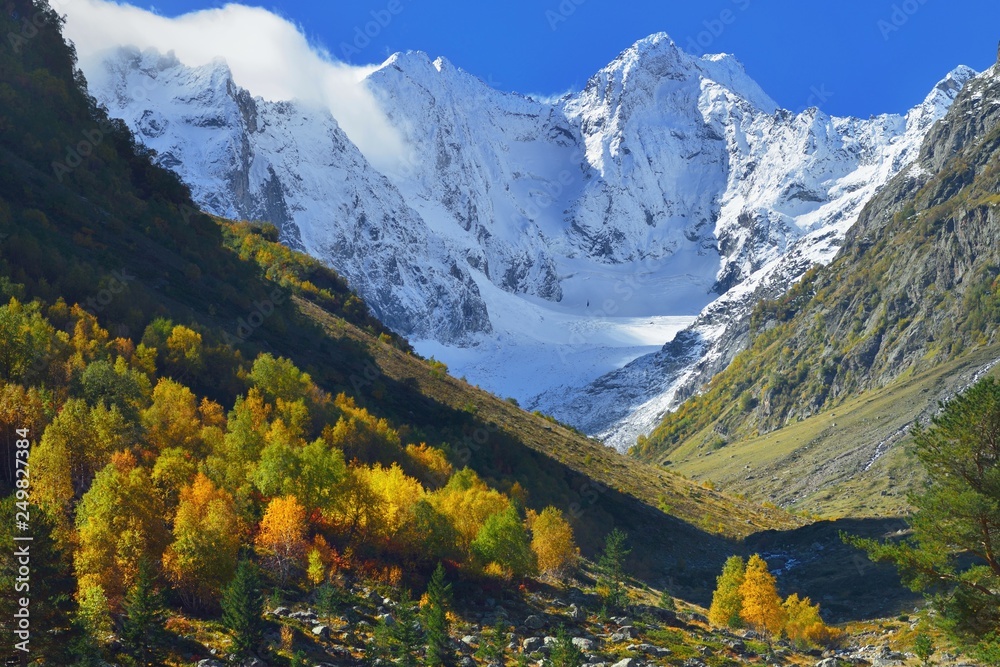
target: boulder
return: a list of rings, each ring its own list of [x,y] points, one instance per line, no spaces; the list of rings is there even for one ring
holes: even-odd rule
[[[524,624],[525,627],[532,630],[538,630],[543,628],[546,624],[543,618],[537,615],[530,615],[525,619]]]
[[[613,667],[638,667],[639,663],[636,659],[632,658],[626,658],[614,664]]]
[[[329,626],[320,624],[313,627],[312,630],[312,634],[322,641],[327,641],[330,639],[331,633]]]
[[[595,645],[593,640],[585,638],[579,637],[574,637],[571,641],[573,645],[580,649],[581,651],[585,652],[589,652],[593,651]]]
[[[525,653],[531,653],[539,651],[544,644],[544,640],[540,637],[531,637],[523,640],[522,644],[522,648]]]

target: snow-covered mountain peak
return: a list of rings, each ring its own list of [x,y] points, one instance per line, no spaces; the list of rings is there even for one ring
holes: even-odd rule
[[[942,118],[966,83],[979,75],[976,71],[962,64],[950,72],[935,85],[921,104],[910,111],[907,115],[908,126],[920,132],[926,131],[937,120]]]
[[[365,73],[362,83],[406,155],[399,168],[372,166],[327,108],[261,99],[236,85],[224,62],[189,68],[168,55],[127,49],[107,59],[102,72],[88,71],[93,93],[189,184],[199,205],[222,216],[270,220],[280,228],[282,240],[326,261],[344,275],[386,323],[411,338],[422,354],[435,354],[461,375],[497,393],[527,401],[541,392],[537,405],[595,433],[639,410],[641,415],[611,441],[623,444],[645,427],[683,383],[663,370],[673,366],[693,383],[726,362],[740,332],[740,319],[757,296],[778,294],[812,264],[832,259],[847,228],[877,188],[914,159],[923,133],[941,115],[971,72],[959,67],[907,119],[895,114],[866,119],[832,117],[815,108],[799,113],[781,110],[732,55],[690,56],[662,32],[634,43],[576,93],[545,102],[496,89],[444,59],[416,51],[395,54]],[[582,397],[572,392],[643,354],[654,351],[701,312],[697,327],[680,339],[697,345],[663,351],[654,362],[640,364],[642,383],[628,370],[620,377],[638,393],[594,385]]]

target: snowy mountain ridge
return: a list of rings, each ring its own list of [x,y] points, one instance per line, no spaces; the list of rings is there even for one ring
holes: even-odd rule
[[[285,242],[318,257],[340,271],[386,323],[475,383],[546,410],[624,448],[662,409],[731,358],[742,315],[760,296],[782,292],[813,263],[829,261],[862,206],[882,184],[912,161],[923,135],[974,72],[957,68],[908,116],[885,115],[869,119],[832,118],[814,108],[798,114],[779,109],[731,55],[689,56],[662,33],[639,41],[591,79],[582,91],[551,103],[495,90],[441,58],[434,60],[419,52],[396,54],[368,75],[365,83],[409,148],[398,170],[379,172],[326,111],[295,102],[268,102],[235,85],[224,62],[191,69],[173,57],[124,47],[109,54],[98,71],[86,71],[92,93],[192,187],[196,201],[213,214],[275,222]],[[659,349],[698,315],[693,329]],[[687,385],[665,366],[677,366]]]

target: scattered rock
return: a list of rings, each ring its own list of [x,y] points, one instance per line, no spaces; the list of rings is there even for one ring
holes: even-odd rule
[[[613,667],[638,667],[639,663],[636,659],[632,658],[626,658],[614,664]]]
[[[312,628],[312,634],[318,638],[322,641],[327,641],[330,639],[331,633],[329,626],[323,625],[317,625]]]
[[[636,639],[639,635],[638,631],[634,627],[630,625],[626,625],[619,628],[619,634],[623,635],[629,639]]]
[[[225,664],[223,662],[213,659],[203,659],[197,663],[197,667],[225,667]]]
[[[539,651],[544,644],[544,640],[540,637],[531,637],[523,640],[522,647],[525,653],[531,653]]]
[[[830,657],[832,658],[827,658],[816,663],[816,667],[838,667],[838,659]]]
[[[466,635],[461,638],[461,642],[467,645],[471,646],[479,644],[479,637],[474,635]]]
[[[576,637],[571,640],[572,644],[579,648],[582,652],[589,652],[593,651],[595,645],[593,640],[585,638],[580,637]]]
[[[525,619],[524,624],[525,627],[532,630],[537,630],[542,629],[545,625],[545,621],[540,616],[536,615],[530,615]]]
[[[287,616],[290,612],[289,608],[282,606],[275,608],[271,613],[272,615],[282,617]]]
[[[586,613],[575,604],[571,604],[568,611],[569,615],[573,620],[578,622],[586,620]]]

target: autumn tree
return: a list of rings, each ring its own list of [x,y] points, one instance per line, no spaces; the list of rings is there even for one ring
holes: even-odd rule
[[[205,474],[198,473],[191,485],[182,489],[173,527],[173,541],[163,555],[164,571],[186,605],[193,608],[204,609],[216,600],[225,584],[231,579],[240,547],[242,530],[232,497],[227,491],[217,488]]]
[[[819,605],[813,605],[809,597],[801,598],[797,593],[793,593],[786,599],[782,605],[786,619],[784,632],[787,638],[798,647],[803,648],[812,643],[811,636],[815,634],[818,626],[823,626]]]
[[[102,404],[92,409],[81,399],[69,399],[50,425],[45,429],[39,444],[31,453],[31,464],[34,481],[32,491],[34,501],[43,506],[63,525],[69,525],[71,505],[89,488],[97,472],[107,465],[114,451],[126,448],[132,441],[133,430],[115,406],[109,410]]]
[[[742,599],[741,618],[759,634],[768,638],[778,635],[783,628],[786,620],[781,600],[777,592],[775,577],[769,571],[766,563],[759,555],[753,554],[747,563],[743,582],[740,586],[739,593]]]
[[[718,578],[708,615],[709,621],[717,627],[740,628],[743,623],[741,613],[743,605],[743,599],[740,591],[745,579],[745,563],[742,557],[733,555],[727,560]]]
[[[269,504],[261,521],[259,533],[256,539],[256,544],[267,556],[274,566],[278,581],[282,584],[286,582],[293,570],[299,566],[305,553],[307,545],[306,534],[306,520],[305,509],[294,496],[274,498]]]
[[[503,511],[493,515],[487,519],[471,546],[472,552],[482,566],[494,563],[500,566],[517,578],[531,576],[537,572],[537,562],[531,549],[529,537],[522,521],[515,507],[511,506]]]
[[[529,510],[528,521],[532,536],[531,547],[537,558],[539,571],[550,576],[563,576],[570,573],[576,568],[580,555],[574,540],[573,530],[561,511],[553,507],[546,507],[539,515]]]
[[[165,508],[146,470],[136,464],[134,457],[126,453],[119,453],[112,457],[112,461],[97,474],[90,488],[79,503],[76,518],[79,545],[75,558],[75,567],[82,588],[92,584],[99,584],[106,593],[114,610],[119,606],[127,589],[134,583],[140,561],[145,557],[160,560],[170,536],[164,519]]]
[[[314,386],[310,376],[298,369],[292,361],[281,357],[277,358],[268,353],[263,353],[256,358],[248,377],[249,381],[260,390],[267,399],[273,401],[280,399],[287,402],[292,402],[309,397],[313,390]]]
[[[146,431],[146,438],[157,453],[169,448],[178,448],[195,453],[200,453],[200,433],[202,426],[196,397],[189,388],[169,378],[161,378],[153,390],[152,403],[142,414],[142,423]]]
[[[40,371],[46,370],[50,356],[51,358],[56,336],[55,331],[49,322],[40,314],[38,304],[24,304],[12,297],[6,305],[0,307],[0,378],[9,381],[24,383],[40,379]]]
[[[177,325],[171,331],[165,342],[165,371],[177,378],[182,378],[190,375],[195,376],[200,373],[204,365],[202,335],[183,325]]]
[[[501,493],[488,487],[473,470],[466,468],[455,473],[444,488],[430,495],[429,500],[436,509],[447,518],[457,532],[459,549],[466,552],[488,518],[507,509],[510,505],[510,500]]]

